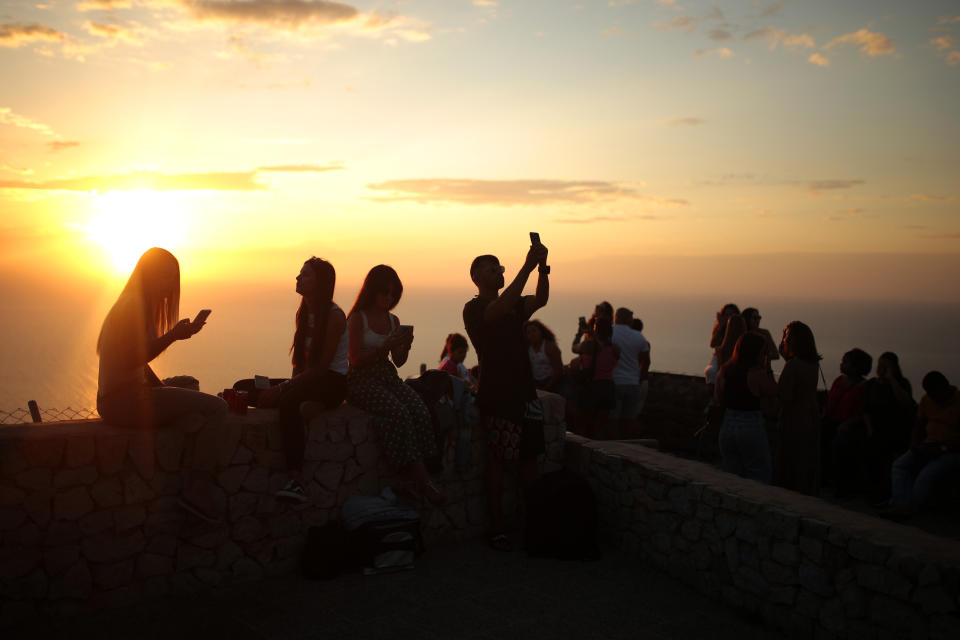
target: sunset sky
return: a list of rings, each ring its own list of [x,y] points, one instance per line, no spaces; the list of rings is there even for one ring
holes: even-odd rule
[[[465,286],[468,261],[477,253],[498,252],[509,267],[518,267],[530,231],[539,231],[566,286],[587,288],[601,276],[679,290],[703,285],[704,276],[755,278],[757,291],[778,286],[778,266],[816,281],[807,294],[842,286],[844,294],[939,299],[959,290],[939,275],[960,265],[960,1],[743,2],[455,0],[339,3],[314,0],[4,0],[0,13],[0,272],[67,272],[89,278],[123,278],[143,248],[163,245],[181,257],[187,279],[291,280],[309,254],[330,257],[345,281],[356,282],[378,261],[396,265],[407,285]]]

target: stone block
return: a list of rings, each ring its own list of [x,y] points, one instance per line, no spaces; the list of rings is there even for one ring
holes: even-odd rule
[[[823,628],[835,634],[842,634],[846,629],[846,618],[842,602],[835,599],[828,599],[823,605],[820,610],[818,619]]]
[[[143,597],[147,600],[157,600],[169,594],[169,586],[166,576],[155,576],[150,578],[145,579],[142,584],[142,589]]]
[[[799,548],[802,555],[807,558],[813,561],[813,563],[818,564],[822,561],[823,555],[823,544],[821,540],[815,538],[804,536],[799,537]]]
[[[229,498],[228,503],[229,504],[228,511],[230,521],[235,522],[244,516],[255,513],[259,499],[259,495],[255,493],[242,491]]]
[[[202,549],[193,545],[187,544],[180,544],[177,550],[176,561],[176,570],[179,572],[196,568],[197,567],[211,567],[215,565],[216,561],[216,553],[207,549]]]
[[[94,584],[101,589],[110,590],[128,585],[133,580],[134,570],[134,559],[129,559],[121,562],[103,565],[95,565],[92,570]]]
[[[891,549],[888,545],[884,545],[864,538],[857,537],[850,539],[847,548],[848,553],[854,558],[870,564],[884,564],[891,553]]]
[[[83,555],[90,561],[100,563],[114,563],[134,556],[143,550],[145,546],[145,540],[142,533],[137,531],[130,533],[113,535],[105,534],[84,538],[81,545]]]
[[[20,593],[25,597],[29,599],[46,599],[49,583],[48,578],[45,572],[42,568],[38,568],[20,580]]]
[[[939,584],[941,580],[940,572],[936,564],[925,564],[919,574],[917,582],[919,587],[924,587]]]
[[[244,490],[259,494],[263,494],[268,490],[269,470],[262,467],[256,467],[251,470],[244,479],[241,486]]]
[[[21,545],[34,547],[41,545],[41,530],[36,524],[30,521],[27,521],[16,530],[7,533],[4,540],[4,544],[9,545]]]
[[[30,468],[16,474],[15,481],[17,486],[32,491],[36,491],[45,490],[51,488],[53,474],[51,469],[47,468]]]
[[[715,523],[717,531],[721,538],[726,538],[735,532],[737,525],[736,519],[732,515],[725,511],[719,511],[715,518]]]
[[[24,626],[31,621],[38,619],[40,615],[35,604],[31,601],[25,600],[10,600],[0,605],[0,629],[5,629],[20,626]]]
[[[252,516],[243,516],[232,526],[232,538],[236,541],[243,543],[256,541],[266,535],[266,530],[258,519]]]
[[[20,440],[9,439],[9,440],[0,441],[0,476],[7,477],[13,476],[28,468],[29,464],[26,459],[20,447]]]
[[[184,434],[181,430],[172,428],[167,428],[156,432],[155,437],[155,448],[157,461],[161,469],[168,471],[175,471],[179,470],[183,453],[185,438]]]
[[[942,586],[937,585],[918,588],[914,593],[911,601],[920,605],[924,615],[941,614],[954,613],[957,609],[957,598],[950,596]]]
[[[102,478],[95,483],[91,489],[91,495],[98,506],[103,508],[117,506],[123,504],[123,488],[119,478],[113,477],[111,478]]]
[[[793,586],[778,586],[771,588],[767,599],[772,603],[781,605],[792,606],[796,599],[797,591],[797,587]]]
[[[348,482],[354,478],[348,480],[344,477],[345,465],[334,462],[324,462],[319,464],[313,476],[320,485],[329,490],[334,491],[339,487],[341,481]],[[349,463],[353,462],[354,468],[359,469],[359,465],[350,459]]]
[[[761,572],[765,579],[772,583],[780,585],[792,585],[797,584],[798,580],[797,573],[794,568],[780,564],[771,560],[763,560],[761,563]]]
[[[92,464],[95,459],[95,442],[94,438],[87,436],[82,437],[72,437],[67,439],[66,444],[66,457],[65,464],[67,468],[76,468]]]
[[[288,511],[270,519],[269,524],[270,533],[273,538],[283,538],[293,536],[302,533],[301,521],[297,512],[293,511]]]
[[[913,625],[914,619],[920,614],[910,606],[892,598],[880,595],[873,598],[870,607],[870,620],[877,625],[886,630],[896,632],[896,636],[902,636],[904,632],[909,631]]]
[[[681,526],[681,536],[688,541],[695,542],[700,539],[701,529],[701,525],[695,521],[686,521]]]
[[[244,556],[242,549],[235,543],[228,540],[217,549],[217,554],[216,567],[220,570],[225,570],[231,567],[235,561]]]
[[[156,495],[152,488],[138,475],[131,474],[126,477],[123,482],[124,503],[127,505],[141,504],[153,499]]]
[[[108,530],[113,528],[115,523],[113,512],[105,510],[91,513],[81,518],[79,522],[82,533],[87,536],[94,536]]]
[[[59,468],[64,453],[66,442],[64,438],[42,437],[24,438],[20,444],[22,452],[30,467],[37,468]]]
[[[790,566],[795,566],[799,561],[799,553],[797,544],[782,542],[776,542],[772,545],[771,552],[771,557],[777,562],[783,565]]]
[[[154,477],[156,466],[155,436],[153,432],[147,431],[138,431],[130,435],[129,448],[128,452],[134,468],[136,471],[144,480],[149,481]]]
[[[361,444],[356,447],[356,458],[360,466],[365,469],[369,468],[373,468],[376,464],[380,456],[380,446],[375,442],[370,441]]]
[[[40,566],[42,557],[39,549],[32,547],[5,545],[0,548],[0,583],[10,580],[22,578]]]
[[[242,435],[242,424],[237,422],[228,420],[221,425],[221,438],[219,444],[218,459],[218,463],[221,468],[226,467],[231,464],[234,458],[239,452],[238,448]]]
[[[237,446],[236,450],[230,463],[234,465],[246,465],[251,463],[254,458],[253,452],[243,444]]]
[[[142,597],[139,585],[133,584],[115,589],[94,594],[92,605],[96,608],[120,608],[129,607],[140,601]]]
[[[913,587],[911,583],[899,574],[883,567],[862,564],[857,567],[857,583],[862,587],[903,600],[907,600]]]
[[[266,424],[258,423],[246,425],[242,435],[242,443],[253,452],[258,452],[267,449],[267,441]]]
[[[19,527],[27,518],[26,513],[20,509],[14,509],[4,508],[0,510],[0,531],[11,531]]]
[[[214,550],[218,548],[227,541],[229,533],[229,528],[222,524],[204,524],[202,530],[193,535],[189,539],[192,545],[205,549]]]
[[[822,520],[808,517],[802,517],[800,521],[800,531],[801,535],[818,540],[826,540],[828,534],[830,529],[830,525]]]
[[[50,576],[56,576],[61,574],[69,568],[75,565],[80,560],[80,553],[79,546],[75,545],[70,545],[47,549],[43,552],[42,557],[43,566]]]
[[[190,572],[179,572],[165,578],[171,593],[181,596],[187,596],[199,593],[205,589],[204,585]]]
[[[116,531],[121,532],[138,527],[146,522],[146,509],[141,505],[121,507],[114,512]]]
[[[766,597],[770,590],[770,585],[757,570],[742,564],[733,575],[734,584],[740,589],[761,597]]]
[[[23,503],[26,493],[20,489],[10,486],[0,486],[0,507],[20,507]]]
[[[738,520],[735,534],[738,539],[751,544],[755,544],[759,541],[757,522],[751,518],[740,518]]]
[[[167,556],[163,556],[152,553],[142,553],[137,558],[137,578],[151,578],[155,576],[167,576],[173,573],[173,559]]]
[[[97,465],[101,473],[107,475],[111,475],[120,471],[123,467],[127,453],[129,438],[125,433],[121,435],[115,435],[101,436],[96,439],[96,445]]]
[[[367,420],[351,420],[348,427],[350,442],[355,445],[358,445],[367,441],[369,436],[369,424]]]
[[[802,562],[799,569],[799,580],[801,585],[806,589],[818,595],[828,598],[834,596],[834,589],[831,582],[830,577],[824,569],[816,565],[811,564],[807,562]]]
[[[850,583],[838,588],[838,594],[843,605],[846,617],[853,619],[860,619],[866,617],[868,610],[868,598],[866,592],[861,588],[855,584]]]
[[[92,484],[98,479],[98,473],[96,467],[90,465],[72,469],[63,469],[55,473],[53,480],[53,487],[60,488],[78,486],[87,486]]]
[[[94,503],[86,487],[77,487],[56,494],[54,498],[53,509],[53,514],[56,519],[61,520],[76,520],[89,513],[94,509]]]
[[[221,585],[223,581],[221,573],[213,569],[202,567],[193,570],[194,576],[202,583],[210,587],[216,587]]]
[[[44,538],[44,545],[47,547],[58,547],[74,543],[80,540],[82,534],[79,524],[75,522],[60,522],[54,521],[47,528]]]
[[[233,465],[218,473],[217,477],[219,485],[225,490],[227,494],[234,494],[239,490],[250,469],[249,465]]]
[[[67,598],[82,600],[87,599],[91,593],[93,584],[92,576],[86,561],[80,560],[62,575],[51,580],[49,593],[52,600]]]
[[[147,552],[161,555],[170,556],[174,555],[178,544],[178,540],[176,536],[172,534],[158,534],[149,538],[146,548]]]

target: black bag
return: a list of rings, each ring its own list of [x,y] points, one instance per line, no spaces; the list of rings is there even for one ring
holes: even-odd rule
[[[308,528],[301,564],[303,575],[311,579],[331,579],[336,577],[348,566],[348,543],[347,536],[340,521],[333,520],[320,527],[315,526]]]
[[[543,475],[531,490],[528,498],[526,525],[524,533],[524,545],[528,555],[535,557],[548,557],[567,560],[598,560],[600,555],[597,539],[598,518],[596,497],[589,484],[577,474],[569,470],[563,469]]]
[[[413,568],[413,560],[424,551],[419,520],[404,519],[366,522],[347,534],[352,564],[363,568],[365,574],[383,573]]]

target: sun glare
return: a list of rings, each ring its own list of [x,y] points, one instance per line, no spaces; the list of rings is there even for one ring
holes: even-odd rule
[[[144,190],[131,191],[112,191],[97,197],[96,216],[85,228],[88,236],[103,247],[110,256],[118,273],[129,273],[142,253],[152,246],[162,247],[173,251],[182,244],[185,237],[186,221],[182,205],[173,193]]]

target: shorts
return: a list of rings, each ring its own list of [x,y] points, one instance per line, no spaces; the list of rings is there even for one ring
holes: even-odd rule
[[[638,384],[615,384],[616,404],[613,413],[611,417],[622,420],[630,420],[635,419],[639,411],[641,399],[641,386]]]
[[[534,459],[545,451],[544,425],[541,412],[539,419],[535,417],[523,419],[521,424],[506,418],[490,416],[484,418],[483,423],[487,432],[488,448],[488,454],[498,459],[507,460],[525,460]]]

